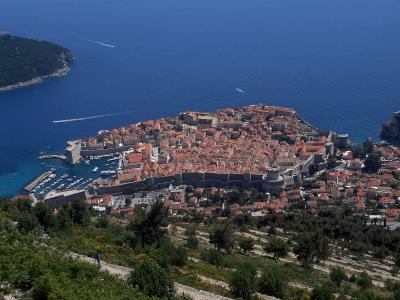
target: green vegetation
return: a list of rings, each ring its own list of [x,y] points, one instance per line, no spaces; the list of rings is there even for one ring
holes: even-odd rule
[[[339,267],[334,267],[336,268],[332,268],[330,272],[330,277],[333,283],[334,282],[339,288],[342,284],[344,280],[345,281],[347,278],[347,277],[343,269]]]
[[[154,262],[150,260],[144,260],[136,265],[130,275],[128,280],[129,284],[146,294],[150,296],[155,296],[159,298],[174,299],[174,295],[175,293],[172,279],[168,273]]]
[[[331,269],[324,262],[329,254],[339,255],[338,249],[328,244],[336,239],[329,238],[330,221],[338,219],[329,217],[316,217],[302,218],[289,214],[290,218],[271,214],[259,220],[251,219],[243,223],[231,218],[227,221],[212,220],[206,224],[196,224],[184,222],[166,217],[163,205],[158,202],[149,210],[137,209],[133,218],[128,220],[92,213],[85,204],[79,201],[73,201],[65,205],[55,214],[47,205],[39,203],[34,208],[27,199],[0,202],[0,269],[6,271],[0,276],[1,294],[7,294],[13,290],[22,291],[28,299],[73,299],[77,297],[84,299],[144,299],[148,297],[176,299],[173,282],[177,282],[231,298],[256,299],[258,293],[285,299],[331,299],[334,294],[339,299],[398,299],[400,284],[393,280],[385,282],[385,287],[381,288],[373,284],[379,278],[335,267]],[[125,280],[100,271],[98,266],[88,264],[72,259],[68,253],[73,252],[92,257],[100,250],[103,261],[131,268],[130,276]],[[338,220],[339,224],[351,222],[346,218]],[[335,233],[339,234],[342,227],[337,225]],[[265,256],[262,249],[266,250],[272,256]],[[258,230],[247,230],[258,226]],[[291,230],[282,230],[285,226]],[[361,224],[357,223],[362,228],[366,228]],[[103,285],[107,292],[102,291]]]
[[[261,293],[277,297],[283,299],[287,294],[287,284],[288,278],[287,274],[280,269],[276,267],[272,267],[264,270],[260,279],[259,284],[259,290]]]
[[[277,259],[282,257],[286,257],[288,253],[289,249],[289,247],[286,241],[276,238],[272,238],[264,247],[265,252],[270,253],[272,253],[274,257],[274,259]]]
[[[248,253],[246,252],[252,251],[254,248],[255,243],[253,239],[251,238],[249,238],[243,237],[239,239],[239,246],[243,253],[246,254]]]
[[[139,299],[147,299],[147,297],[141,294],[122,280],[112,275],[100,271],[98,266],[74,260],[68,257],[65,252],[50,248],[37,237],[19,233],[6,218],[1,217],[0,246],[0,278],[1,288],[0,293],[7,294],[15,290],[22,292],[29,299]]]
[[[223,248],[224,249],[229,252],[233,246],[234,245],[233,238],[233,231],[230,223],[226,222],[225,223],[219,224],[214,225],[214,226],[209,234],[210,243],[214,244],[214,245],[220,252]]]
[[[0,36],[0,88],[20,83],[29,81],[35,78],[49,75],[63,68],[65,64],[71,61],[72,57],[70,51],[62,47],[52,43],[17,37],[8,35]]]
[[[334,290],[329,282],[325,282],[323,283],[318,285],[314,287],[313,291],[312,289],[311,299],[314,300],[331,300],[335,299],[334,294]]]
[[[275,226],[281,228],[287,232],[294,232],[297,234],[315,232],[319,232],[319,237],[324,237],[333,241],[342,247],[348,249],[358,255],[372,251],[375,255],[377,248],[387,254],[391,254],[396,255],[400,250],[400,231],[389,231],[381,226],[367,226],[365,217],[359,216],[347,216],[345,209],[337,208],[338,209],[327,211],[321,211],[318,216],[312,215],[306,213],[302,214],[288,213],[279,215],[271,214],[257,220],[256,227],[271,226]]]
[[[160,227],[165,221],[167,214],[167,209],[163,205],[162,201],[157,201],[152,207],[152,209],[148,212],[141,208],[135,209],[135,216],[132,222],[128,226],[133,232],[137,238],[140,242],[142,247],[146,245],[150,245],[160,240],[165,233]]]
[[[365,168],[367,172],[376,173],[380,169],[382,164],[381,161],[381,155],[380,155],[376,153],[370,153],[364,162]]]
[[[294,252],[297,256],[300,261],[302,262],[303,266],[309,267],[314,261],[319,261],[324,259],[328,257],[329,253],[329,243],[328,239],[320,234],[321,233],[315,232],[317,233],[303,233],[299,236],[297,240],[297,244],[294,248]]]
[[[190,226],[190,227],[186,229],[187,243],[187,247],[193,249],[197,249],[199,244],[199,241],[197,237],[195,228],[192,226]]]
[[[229,282],[230,289],[234,297],[244,299],[251,299],[255,292],[257,288],[256,273],[256,268],[248,263],[244,265],[239,265],[236,269],[231,275]]]

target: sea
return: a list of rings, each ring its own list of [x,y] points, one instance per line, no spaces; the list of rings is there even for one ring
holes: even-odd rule
[[[113,128],[148,119],[171,116],[187,110],[210,111],[220,108],[259,103],[293,107],[307,120],[321,129],[330,129],[339,133],[348,133],[353,141],[360,142],[369,137],[377,140],[380,127],[396,111],[400,110],[400,0],[162,0],[1,0],[0,15],[0,27],[15,35],[54,42],[71,49],[75,58],[69,74],[63,78],[52,79],[35,86],[0,94],[0,197],[22,193],[22,188],[35,177],[54,166],[59,176],[65,173],[76,178],[92,176],[93,164],[88,167],[82,164],[72,167],[55,160],[42,163],[36,159],[40,153],[55,153],[64,151],[66,141],[95,135],[98,130]]]

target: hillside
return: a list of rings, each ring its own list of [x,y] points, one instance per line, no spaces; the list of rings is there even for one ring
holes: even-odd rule
[[[41,82],[45,78],[50,77],[63,76],[69,71],[68,65],[72,60],[72,55],[69,50],[53,43],[24,38],[8,35],[4,35],[0,37],[0,91],[6,91],[34,84]]]
[[[290,300],[323,299],[398,300],[400,293],[398,270],[398,231],[389,232],[377,226],[371,228],[355,219],[344,216],[279,216],[272,214],[262,219],[251,219],[244,216],[235,216],[224,222],[211,219],[205,223],[187,218],[166,217],[167,209],[161,202],[157,202],[147,211],[138,207],[133,217],[128,220],[120,216],[98,215],[83,202],[71,201],[55,212],[45,203],[39,203],[32,207],[29,199],[19,198],[11,201],[0,201],[0,289],[0,297],[22,299],[149,299],[192,300],[215,299],[286,299]],[[370,256],[370,249],[392,249],[380,258]],[[338,236],[346,235],[346,229],[355,234],[347,241]],[[101,253],[101,266],[94,261],[97,252]],[[396,255],[394,261],[390,254]]]

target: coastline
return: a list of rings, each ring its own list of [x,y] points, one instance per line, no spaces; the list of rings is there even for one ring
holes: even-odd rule
[[[66,76],[71,69],[66,60],[64,60],[63,63],[63,67],[48,75],[33,78],[33,79],[27,81],[21,82],[11,85],[5,86],[0,88],[0,93],[13,91],[19,89],[39,84],[43,82],[48,79],[58,77],[62,77]]]

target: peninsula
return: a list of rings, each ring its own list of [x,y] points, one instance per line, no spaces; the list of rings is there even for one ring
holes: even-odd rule
[[[166,184],[190,184],[196,186],[207,186],[212,185],[223,186],[236,185],[255,188],[270,192],[279,192],[286,186],[295,184],[311,173],[322,170],[326,167],[326,161],[333,149],[332,133],[323,133],[305,121],[291,108],[276,107],[259,104],[236,108],[221,109],[215,112],[185,112],[174,118],[152,120],[131,125],[125,128],[115,129],[111,131],[101,131],[97,136],[82,141],[81,155],[85,156],[107,154],[119,151],[125,151],[120,162],[120,167],[114,179],[96,183],[97,193],[111,193],[147,186],[162,186]]]
[[[65,76],[69,70],[68,64],[72,61],[73,57],[69,50],[58,45],[48,42],[18,37],[6,34],[0,35],[0,92],[8,91],[40,83],[47,78]]]

